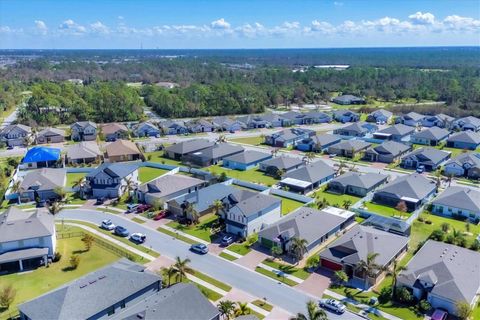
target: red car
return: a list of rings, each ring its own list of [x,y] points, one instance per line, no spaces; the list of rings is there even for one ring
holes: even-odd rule
[[[142,213],[147,211],[151,209],[152,207],[151,205],[147,204],[142,204],[138,206],[136,212],[138,213]]]
[[[153,220],[157,221],[162,219],[166,217],[169,213],[167,210],[163,210],[159,212],[153,219]]]

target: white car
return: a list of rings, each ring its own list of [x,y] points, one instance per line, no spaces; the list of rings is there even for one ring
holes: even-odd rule
[[[320,307],[324,308],[339,314],[343,314],[346,310],[346,306],[342,303],[339,301],[332,299],[321,299],[319,302]]]
[[[103,220],[100,227],[103,229],[111,231],[115,229],[115,226],[110,219],[105,219],[107,220]]]
[[[144,243],[146,239],[146,235],[141,233],[132,233],[130,237],[130,240],[137,243]]]

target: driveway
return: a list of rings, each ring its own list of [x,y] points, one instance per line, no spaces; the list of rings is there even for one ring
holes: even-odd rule
[[[329,276],[324,272],[320,271],[316,271],[311,274],[308,278],[301,283],[296,286],[296,288],[314,296],[320,299],[323,295],[324,291],[330,286],[331,280]]]

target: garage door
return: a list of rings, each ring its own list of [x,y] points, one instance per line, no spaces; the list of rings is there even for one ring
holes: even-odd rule
[[[322,259],[321,261],[321,265],[324,267],[334,271],[340,270],[342,269],[342,265],[332,262],[328,260]]]

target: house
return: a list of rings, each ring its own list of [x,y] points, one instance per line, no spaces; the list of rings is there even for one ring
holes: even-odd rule
[[[403,124],[396,124],[394,125],[386,128],[373,133],[374,138],[377,139],[386,140],[390,140],[400,142],[409,140],[410,136],[415,130],[414,128]]]
[[[422,122],[425,116],[421,114],[414,112],[410,112],[406,114],[399,117],[395,122],[400,123],[409,126],[416,127],[422,125]]]
[[[246,116],[242,116],[237,118],[237,120],[243,123],[247,130],[248,129],[252,129],[263,128],[272,127],[272,124],[267,120],[262,117],[264,116],[258,115],[248,115]]]
[[[132,127],[132,132],[133,136],[138,137],[159,137],[161,133],[160,129],[157,126],[150,122],[142,122],[137,124]]]
[[[61,151],[57,148],[53,148],[36,146],[29,149],[22,160],[20,168],[23,169],[31,169],[49,167],[54,167],[61,166]]]
[[[471,188],[456,186],[450,186],[432,201],[432,213],[463,219],[468,219],[476,223],[480,220],[480,192]]]
[[[75,141],[89,141],[96,140],[97,134],[97,126],[94,122],[88,121],[82,121],[78,122],[75,122],[75,123],[71,125],[71,139]]]
[[[342,95],[334,98],[332,100],[334,103],[342,105],[355,105],[366,104],[366,102],[363,98],[352,95]]]
[[[121,258],[119,261],[99,269],[38,297],[18,305],[21,320],[34,320],[55,319],[60,320],[83,319],[123,319],[121,314],[140,303],[161,290],[162,286],[162,278],[153,272],[147,271],[146,267]]]
[[[408,289],[417,300],[426,299],[433,308],[440,308],[446,310],[449,314],[458,315],[456,303],[461,302],[466,302],[473,309],[478,301],[480,289],[480,253],[451,244],[428,240],[409,262],[406,269],[399,274],[397,282],[397,287],[404,287]]]
[[[346,109],[344,110],[335,110],[333,113],[333,119],[339,122],[343,123],[352,122],[356,122],[360,120],[360,118],[359,114]]]
[[[334,129],[333,133],[338,135],[352,137],[364,137],[378,130],[377,126],[370,123],[364,122],[357,122],[350,124],[342,128]]]
[[[480,130],[480,119],[472,116],[468,116],[468,117],[461,118],[454,121],[452,127],[453,129],[461,131],[468,131],[468,130],[476,132]]]
[[[243,129],[246,129],[246,125],[242,122],[235,119],[223,116],[219,117],[216,117],[212,119],[212,123],[217,129],[218,130],[223,131],[234,132],[239,131]]]
[[[188,134],[188,129],[183,121],[177,121],[167,120],[165,121],[164,121],[159,124],[161,132],[166,135],[167,135]]]
[[[403,155],[412,150],[411,145],[407,145],[399,142],[393,141],[386,141],[381,144],[374,147],[371,147],[365,151],[364,158],[366,160],[374,162],[392,163],[399,160]]]
[[[317,135],[302,140],[302,141],[298,142],[296,148],[301,151],[308,152],[321,152],[326,149],[330,146],[335,144],[341,141],[342,139],[339,135],[325,134],[317,134]]]
[[[212,147],[215,143],[210,141],[206,139],[193,139],[190,140],[179,142],[165,148],[165,154],[168,158],[177,160],[181,160],[185,156],[189,154],[198,152],[205,149]]]
[[[115,141],[118,139],[127,139],[128,137],[128,129],[124,124],[118,123],[109,123],[101,125],[100,130],[101,134],[102,134],[105,141]]]
[[[310,112],[304,113],[304,119],[303,124],[325,123],[329,123],[332,121],[332,117],[326,113],[325,112],[311,111]]]
[[[227,143],[217,143],[212,146],[193,153],[188,154],[183,157],[183,161],[187,162],[200,167],[204,167],[217,164],[225,158],[243,152],[244,148],[240,146]]]
[[[342,270],[346,273],[350,280],[349,285],[366,289],[374,285],[382,279],[384,274],[383,270],[392,266],[393,262],[398,259],[407,251],[409,238],[362,225],[356,225],[335,241],[320,253],[320,260],[321,266],[333,271]],[[374,253],[378,254],[374,262],[381,268],[373,274],[368,275],[358,266],[361,261],[366,261],[369,253]]]
[[[422,147],[414,150],[401,158],[401,167],[409,169],[415,169],[420,166],[424,166],[426,171],[433,171],[439,168],[442,164],[444,162],[450,158],[451,152],[441,150],[429,147]]]
[[[443,141],[447,139],[450,133],[448,130],[442,128],[436,127],[432,127],[425,130],[412,134],[411,139],[411,143],[432,146],[436,146],[440,145]]]
[[[393,113],[387,110],[383,109],[379,109],[374,111],[367,115],[367,117],[366,121],[369,122],[379,123],[384,124],[388,123],[392,120],[393,116]]]
[[[241,170],[248,170],[257,166],[261,162],[272,158],[271,153],[260,152],[253,150],[246,150],[246,151],[232,155],[223,159],[223,166],[230,169]]]
[[[109,143],[106,147],[106,158],[108,158],[108,161],[113,163],[114,162],[133,161],[141,159],[142,155],[140,151],[135,143],[129,140],[116,140],[115,142]]]
[[[57,143],[64,142],[65,140],[65,131],[60,129],[54,128],[49,127],[42,130],[36,134],[36,143],[38,144],[53,143]]]
[[[291,191],[305,193],[312,191],[323,183],[333,178],[335,174],[334,169],[329,166],[321,160],[315,162],[299,168],[290,172],[285,174],[282,179],[279,183],[281,187],[287,187]]]
[[[271,124],[272,127],[288,126],[297,125],[303,124],[304,118],[304,117],[303,113],[298,112],[294,111],[290,111],[281,114],[271,113],[263,115],[263,119],[267,121]]]
[[[473,179],[480,179],[480,158],[477,154],[467,153],[463,153],[448,161],[444,166],[444,174],[448,176],[465,177]]]
[[[265,143],[272,146],[284,148],[294,146],[301,141],[314,135],[315,135],[315,131],[313,130],[301,128],[288,128],[290,129],[285,129],[281,131],[265,136]]]
[[[388,176],[386,175],[374,173],[369,173],[361,174],[357,172],[348,172],[332,180],[328,184],[328,191],[334,193],[343,194],[347,194],[359,197],[364,197],[370,192],[387,182]]]
[[[89,141],[87,142],[80,142],[76,144],[69,146],[66,155],[66,162],[69,164],[79,164],[86,163],[84,164],[95,162],[100,162],[103,158],[103,153],[101,152],[97,143],[93,141]]]
[[[142,184],[137,188],[136,192],[138,200],[153,205],[156,201],[160,201],[164,203],[174,198],[190,193],[194,192],[206,185],[206,181],[183,175],[179,174],[171,174],[167,173],[151,181]]]
[[[88,195],[90,195],[94,198],[115,198],[119,197],[126,192],[128,188],[128,184],[134,185],[138,185],[138,167],[132,164],[110,163],[103,163],[85,176],[87,181],[84,192]]]
[[[196,119],[186,122],[185,125],[189,132],[193,133],[212,132],[216,129],[213,123],[204,119]]]
[[[23,201],[40,201],[57,200],[60,196],[55,192],[56,188],[63,188],[66,184],[66,170],[62,168],[57,169],[47,168],[40,169],[28,172],[22,179],[20,183],[20,191],[18,192],[18,196]]]
[[[461,131],[453,134],[448,137],[447,141],[446,146],[450,148],[454,148],[463,149],[473,150],[477,149],[480,145],[480,133],[468,130],[466,131]]]
[[[279,220],[282,215],[282,201],[277,197],[261,193],[248,190],[242,190],[236,189],[235,191],[222,199],[223,204],[224,218],[227,232],[238,236],[241,238],[245,238],[254,233],[258,233],[266,226]]]
[[[259,170],[264,172],[270,175],[275,176],[280,171],[284,173],[287,173],[293,170],[295,170],[306,164],[299,158],[295,157],[284,156],[280,156],[261,162],[259,165]]]
[[[46,212],[38,210],[28,212],[12,206],[0,214],[0,269],[3,271],[21,271],[48,264],[48,259],[54,256],[56,249],[56,235],[54,217]]]
[[[436,193],[437,189],[436,183],[420,174],[414,173],[412,174],[399,177],[376,190],[373,197],[373,202],[391,207],[395,207],[402,201],[404,201],[409,211],[414,211],[423,205],[430,198]]]
[[[285,216],[280,220],[268,226],[259,232],[259,241],[261,245],[269,249],[275,246],[281,248],[283,252],[289,252],[292,238],[303,239],[307,241],[306,247],[308,252],[314,251],[314,249],[349,226],[354,222],[355,215],[353,212],[333,207],[329,207],[322,210],[319,210],[307,207],[300,207],[297,211]]]
[[[445,114],[439,114],[437,115],[425,116],[422,120],[422,126],[425,127],[434,127],[445,128],[449,129],[453,123],[453,121],[456,119],[452,117]]]
[[[15,124],[13,125],[9,125],[4,128],[0,130],[0,140],[5,143],[8,147],[22,146],[26,145],[27,141],[32,133],[31,128],[27,126],[20,124]]]
[[[361,140],[347,140],[335,144],[327,148],[329,154],[334,154],[340,156],[353,158],[357,154],[362,152],[368,149],[372,144]]]

